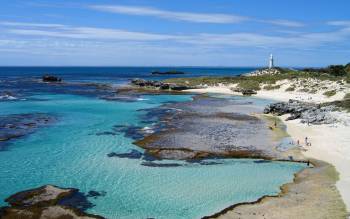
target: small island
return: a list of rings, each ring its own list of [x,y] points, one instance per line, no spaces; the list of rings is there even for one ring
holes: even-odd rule
[[[173,70],[169,71],[165,71],[163,72],[157,71],[152,71],[151,74],[154,75],[174,75],[185,74],[185,72],[184,72]]]

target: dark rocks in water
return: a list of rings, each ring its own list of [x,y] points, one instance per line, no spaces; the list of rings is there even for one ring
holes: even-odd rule
[[[143,153],[142,153],[137,150],[133,150],[135,149],[131,150],[131,152],[125,153],[117,153],[113,152],[108,154],[107,156],[110,157],[127,158],[132,159],[141,159],[141,158],[143,155]]]
[[[101,191],[101,192],[91,190],[91,191],[88,192],[86,196],[86,197],[90,197],[97,198],[95,197],[105,196],[106,194],[106,192],[105,191]]]
[[[160,160],[147,153],[142,153],[137,150],[131,150],[130,152],[126,153],[118,153],[112,152],[106,155],[109,157],[127,158],[130,159],[141,159],[147,161],[151,161]]]
[[[147,135],[153,132],[151,131],[153,130],[149,130],[142,127],[136,126],[128,126],[120,125],[116,125],[112,128],[117,132],[125,133],[124,134],[124,136],[127,137],[131,138],[135,140],[141,139]]]
[[[116,134],[116,133],[108,131],[104,131],[106,132],[100,132],[95,134],[98,136],[107,135],[111,135],[115,136]]]
[[[87,197],[77,189],[71,188],[61,188],[51,185],[46,185],[41,187],[20,192],[9,197],[5,200],[11,206],[0,208],[0,218],[28,218],[32,219],[41,218],[49,218],[53,215],[57,215],[53,218],[77,218],[81,217],[90,218],[104,218],[99,216],[85,213],[83,210],[93,206],[93,204],[87,200]]]
[[[114,95],[103,96],[99,98],[101,99],[111,101],[128,102],[134,102],[138,101],[139,97],[140,96],[134,95],[128,95],[112,94]]]
[[[45,82],[61,82],[62,80],[61,78],[51,75],[45,75],[42,77],[42,81]]]
[[[141,163],[141,165],[149,167],[179,167],[184,165],[173,163],[162,163],[148,162],[145,162]]]
[[[265,107],[264,112],[266,114],[270,113],[275,114],[279,116],[287,114],[291,114],[286,120],[290,120],[301,119],[301,123],[318,124],[331,124],[337,121],[330,113],[336,109],[336,107],[331,105],[327,106],[323,106],[299,101],[295,100],[290,100],[287,102],[280,102],[271,104]]]
[[[59,205],[61,205],[69,207],[78,209],[82,211],[85,211],[94,207],[96,206],[86,198],[88,198],[88,195],[85,195],[84,193],[77,191],[71,194],[71,195],[61,199],[56,203]],[[96,195],[95,199],[97,197]]]
[[[222,163],[214,161],[209,160],[197,159],[193,159],[191,160],[187,160],[186,162],[193,164],[208,165],[217,165],[222,164]],[[215,160],[216,158],[214,155],[212,159]],[[211,159],[210,156],[205,159]]]
[[[43,113],[34,113],[32,114],[15,114],[0,116],[0,141],[7,141],[12,139],[17,138],[33,133],[38,128],[46,126],[56,120],[51,116]]]
[[[168,71],[162,72],[158,71],[154,71],[152,72],[151,73],[151,74],[156,75],[174,75],[185,74],[184,72],[178,71]]]

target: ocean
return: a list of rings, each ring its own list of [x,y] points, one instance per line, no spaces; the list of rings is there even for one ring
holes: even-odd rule
[[[304,164],[289,162],[258,162],[254,159],[215,159],[216,165],[211,165],[173,160],[160,160],[156,162],[159,166],[146,166],[142,158],[128,157],[108,157],[109,153],[129,153],[133,151],[144,152],[144,150],[133,144],[134,139],[122,132],[109,134],[114,127],[134,127],[149,128],[155,121],[145,119],[145,110],[159,107],[167,103],[192,101],[193,95],[149,95],[145,94],[132,101],[115,100],[109,101],[94,95],[84,95],[67,91],[68,87],[64,89],[42,89],[38,83],[27,86],[23,78],[36,78],[45,73],[56,75],[68,81],[84,81],[118,83],[125,83],[128,79],[137,77],[149,79],[160,78],[148,74],[153,70],[168,70],[164,68],[53,68],[24,68],[0,68],[0,92],[11,91],[16,95],[23,92],[20,99],[0,100],[0,118],[12,115],[41,113],[55,118],[55,122],[47,127],[39,128],[29,135],[11,141],[0,149],[0,205],[5,206],[4,199],[14,193],[47,184],[78,188],[81,192],[98,191],[103,196],[87,198],[91,204],[86,210],[90,213],[96,214],[112,219],[120,218],[131,219],[158,218],[175,219],[199,218],[218,212],[231,205],[242,202],[254,201],[265,195],[275,195],[279,193],[281,185],[292,181],[295,173],[304,168]],[[189,73],[179,77],[239,75],[255,69],[241,68],[175,68]],[[261,104],[261,100],[247,97],[250,102]],[[167,166],[161,164],[172,164]]]
[[[158,80],[176,77],[189,77],[212,76],[235,76],[243,73],[247,73],[255,70],[257,68],[251,67],[238,67],[234,68],[222,67],[0,67],[0,78],[13,77],[40,77],[45,74],[57,75],[65,80],[74,81],[88,81],[111,82],[118,82],[122,83],[134,78],[140,78]],[[186,74],[180,75],[152,75],[151,71],[170,71],[172,70],[184,72]]]

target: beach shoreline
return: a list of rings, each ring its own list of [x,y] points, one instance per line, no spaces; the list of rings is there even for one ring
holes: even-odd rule
[[[336,124],[312,125],[303,124],[298,120],[284,121],[288,117],[285,115],[280,117],[286,126],[286,130],[287,132],[295,142],[300,141],[302,148],[302,154],[307,158],[324,161],[333,165],[339,174],[339,178],[336,183],[336,186],[346,206],[347,211],[349,212],[350,206],[350,173],[347,168],[350,166],[350,148],[346,145],[350,145],[350,137],[345,133],[350,133],[350,126],[347,125],[348,121],[337,123]],[[290,99],[295,99],[307,102],[317,103],[321,103],[338,100],[340,100],[344,97],[340,95],[330,98],[316,94],[293,92],[284,92],[280,90],[270,90],[268,91],[258,91],[254,97],[279,101],[287,101]],[[231,95],[240,95],[242,94],[232,91],[233,84],[230,86],[215,86],[198,89],[185,90],[184,92],[197,93],[211,93]],[[342,118],[350,119],[349,113],[342,112],[340,114]],[[305,146],[304,140],[307,137],[312,144],[312,146]]]

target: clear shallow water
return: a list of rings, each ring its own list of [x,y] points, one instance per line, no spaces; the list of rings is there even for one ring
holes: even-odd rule
[[[186,101],[191,100],[191,96],[185,95],[175,95],[143,96],[143,100],[136,102],[108,102],[100,99],[69,95],[54,95],[42,94],[34,97],[45,101],[34,100],[30,101],[0,102],[0,115],[37,112],[50,113],[58,117],[58,122],[50,127],[42,129],[27,137],[17,140],[5,151],[0,152],[0,201],[13,193],[45,184],[52,184],[64,187],[74,187],[86,192],[93,190],[106,192],[106,196],[91,200],[96,206],[87,211],[110,218],[147,218],[151,217],[172,219],[185,218],[199,218],[203,216],[212,214],[238,202],[253,201],[264,195],[278,194],[280,185],[292,181],[294,173],[302,169],[304,165],[295,163],[279,162],[257,163],[249,159],[239,159],[216,160],[222,164],[210,165],[191,164],[178,161],[161,161],[165,163],[174,163],[185,164],[180,167],[147,167],[141,165],[142,161],[137,159],[111,158],[105,156],[111,152],[128,152],[132,149],[142,150],[133,145],[131,139],[125,137],[121,134],[116,136],[106,135],[97,136],[96,133],[110,130],[113,125],[143,125],[138,117],[140,109],[155,107],[168,101]]]

